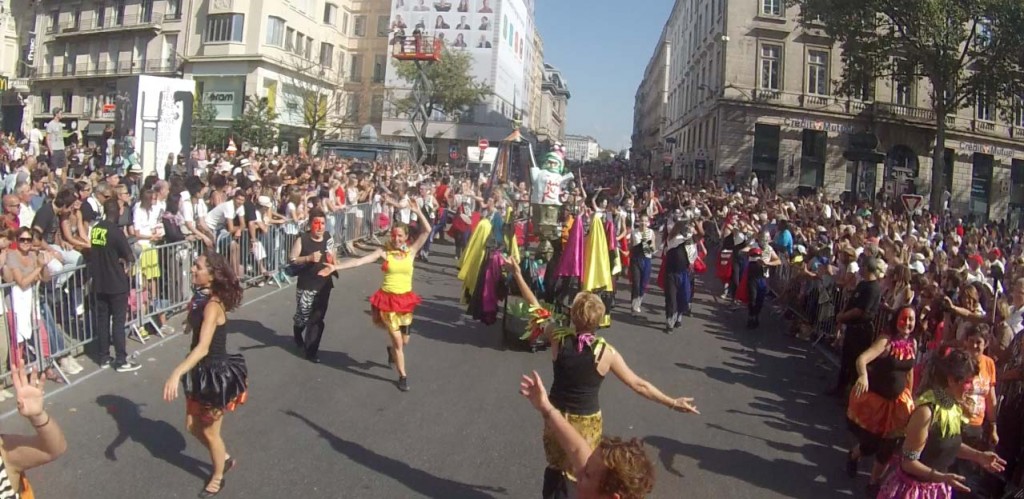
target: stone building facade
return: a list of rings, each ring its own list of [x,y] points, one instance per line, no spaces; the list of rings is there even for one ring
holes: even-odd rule
[[[935,139],[935,117],[930,109],[927,79],[904,85],[879,79],[857,98],[836,97],[833,83],[842,73],[841,52],[820,28],[799,26],[796,9],[782,0],[677,0],[653,57],[660,58],[665,42],[672,48],[668,64],[668,96],[660,142],[674,174],[693,179],[736,179],[743,182],[755,173],[762,184],[776,187],[781,192],[822,192],[833,198],[849,192],[860,197],[887,196],[894,199],[906,191],[931,196],[932,151]],[[1024,213],[1024,112],[1005,120],[982,98],[947,119],[948,130],[944,150],[948,160],[943,174],[952,212],[970,218],[1022,222]],[[869,131],[879,137],[878,151],[887,157],[884,164],[871,166],[843,159],[851,135]]]

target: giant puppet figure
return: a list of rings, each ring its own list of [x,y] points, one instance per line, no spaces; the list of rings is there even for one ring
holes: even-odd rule
[[[560,155],[552,152],[546,155],[543,168],[535,166],[531,168],[532,191],[531,198],[532,216],[534,227],[541,241],[539,251],[545,260],[550,260],[553,254],[553,247],[551,241],[558,239],[560,235],[558,219],[561,205],[561,198],[562,186],[565,182],[574,178],[573,173],[564,173],[564,161]]]

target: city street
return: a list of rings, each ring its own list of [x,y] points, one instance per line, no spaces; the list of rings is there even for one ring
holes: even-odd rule
[[[403,394],[395,388],[395,374],[386,367],[384,334],[369,324],[367,298],[380,283],[380,270],[372,265],[346,273],[337,279],[319,366],[297,357],[290,334],[295,290],[266,288],[247,291],[247,305],[231,315],[229,349],[245,353],[251,374],[250,402],[225,418],[224,434],[230,454],[239,460],[220,497],[406,498],[538,497],[544,464],[540,418],[517,392],[519,375],[534,369],[550,384],[550,354],[509,351],[502,347],[499,324],[487,327],[464,316],[448,245],[429,264],[417,263],[416,289],[423,297],[408,355],[411,392]],[[694,396],[702,416],[682,415],[641,399],[615,379],[609,379],[601,395],[606,434],[643,439],[658,467],[654,498],[847,497],[864,485],[847,479],[843,471],[845,434],[841,410],[833,399],[820,396],[829,378],[819,355],[785,334],[774,316],[755,334],[744,329],[745,312],[731,311],[712,297],[721,290],[701,283],[693,316],[678,333],[668,337],[660,329],[661,293],[648,298],[655,307],[639,322],[623,314],[629,291],[620,292],[613,328],[604,332],[635,370],[671,396]],[[104,371],[50,397],[49,410],[66,432],[70,449],[60,460],[30,474],[39,498],[192,498],[202,488],[209,472],[208,455],[184,429],[184,400],[165,404],[160,395],[167,375],[186,352],[188,339],[178,336],[140,354],[143,369],[127,375]],[[3,419],[6,432],[26,432],[29,425],[18,416]]]

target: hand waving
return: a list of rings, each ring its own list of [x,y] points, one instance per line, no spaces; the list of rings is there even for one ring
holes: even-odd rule
[[[688,413],[700,415],[700,413],[694,403],[694,398],[688,397],[681,397],[674,400],[672,406],[672,410],[682,413]]]
[[[40,415],[43,411],[43,399],[45,379],[37,371],[33,370],[26,371],[24,367],[13,370],[12,375],[12,379],[15,390],[18,411],[24,417],[29,418]]]
[[[532,375],[523,375],[520,385],[519,393],[528,399],[533,407],[542,413],[551,406],[550,402],[547,397],[547,393],[539,374],[533,370]]]

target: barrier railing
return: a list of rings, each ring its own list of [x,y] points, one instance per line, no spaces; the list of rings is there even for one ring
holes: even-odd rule
[[[14,282],[0,283],[0,323],[5,336],[0,345],[0,382],[9,387],[11,367],[26,366],[47,372],[48,377],[66,382],[70,371],[77,371],[77,362],[72,359],[82,353],[86,345],[94,341],[96,323],[91,279],[86,265],[70,265],[23,289]],[[192,296],[191,265],[199,256],[210,249],[198,241],[185,241],[141,247],[135,263],[126,269],[130,285],[125,324],[125,335],[144,344],[153,334],[162,337],[176,333],[168,317],[184,310]],[[287,222],[258,230],[254,238],[247,229],[238,239],[229,238],[218,241],[214,249],[237,262],[240,280],[248,286],[269,283],[282,287],[290,281],[283,271],[288,262],[288,254],[295,240],[305,229],[305,223]],[[336,242],[337,250],[343,251],[353,243],[374,235],[380,228],[373,225],[370,204],[360,204],[328,215],[328,230]],[[0,401],[8,397],[0,386]]]
[[[825,347],[834,354],[839,354],[840,342],[843,332],[844,325],[838,323],[836,318],[839,313],[846,309],[853,291],[839,286],[832,276],[807,276],[803,273],[795,271],[793,265],[784,260],[782,265],[772,271],[769,281],[772,292],[777,298],[776,305],[786,312],[796,321],[795,326],[799,331],[797,335],[811,341],[812,345]],[[882,331],[891,315],[884,307],[880,307],[879,311],[872,319],[872,329],[876,334]]]

